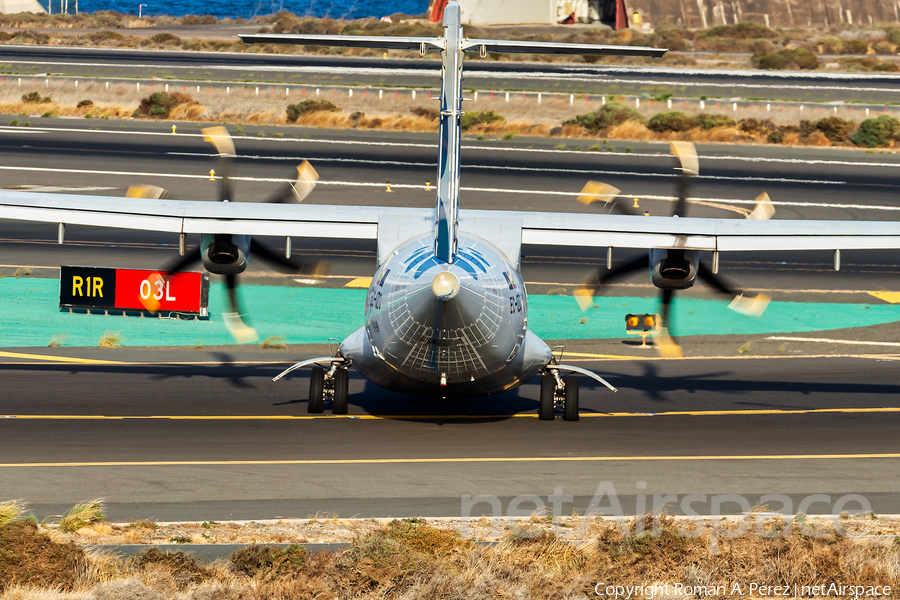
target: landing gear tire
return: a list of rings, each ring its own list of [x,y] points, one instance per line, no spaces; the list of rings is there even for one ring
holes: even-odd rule
[[[333,414],[338,415],[344,415],[348,413],[348,401],[349,373],[347,369],[343,368],[338,368],[334,374],[334,387],[332,409]]]
[[[541,381],[540,393],[539,420],[554,420],[555,394],[555,378],[550,374],[542,376]]]
[[[566,378],[565,385],[564,421],[579,421],[579,381],[576,376],[571,375]]]
[[[310,377],[309,392],[308,413],[315,414],[324,412],[324,369],[321,367],[312,367]]]

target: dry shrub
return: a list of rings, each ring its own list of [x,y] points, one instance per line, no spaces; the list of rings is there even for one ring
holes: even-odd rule
[[[411,109],[412,113],[418,116],[426,118],[430,120],[435,120],[439,118],[440,114],[440,109],[430,109],[422,107],[415,107]]]
[[[37,525],[32,520],[17,520],[0,528],[0,591],[14,585],[31,585],[45,587],[54,587],[70,591],[74,586],[78,572],[85,561],[85,553],[73,543],[59,543],[52,540],[45,534],[39,533]]]
[[[400,521],[394,520],[382,529],[357,539],[351,548],[339,554],[334,563],[334,578],[340,589],[355,595],[365,592],[388,597],[402,595],[402,591],[411,589],[417,582],[430,580],[438,573],[449,569],[449,558],[472,545],[470,541],[461,539],[457,533],[434,528],[426,524],[406,520]]]
[[[168,595],[162,590],[156,589],[136,579],[131,578],[123,580],[113,581],[99,586],[93,591],[92,600],[168,600]]]
[[[794,145],[799,143],[800,139],[800,134],[797,132],[791,132],[782,136],[780,144],[785,145]]]
[[[215,574],[212,569],[199,561],[194,555],[183,552],[160,551],[157,547],[151,547],[137,555],[131,560],[132,568],[137,571],[142,571],[157,568],[167,574],[172,580],[176,589],[183,590],[190,586],[210,579]]]
[[[608,130],[608,136],[613,138],[620,139],[645,140],[656,139],[654,133],[647,128],[644,123],[638,120],[629,120],[617,126],[613,127]]]
[[[832,143],[825,134],[817,130],[810,134],[806,139],[806,144],[813,146],[830,146]]]
[[[246,576],[264,580],[275,579],[303,571],[306,565],[307,552],[304,546],[293,544],[284,548],[269,546],[254,545],[235,552],[230,557],[230,561],[236,571]]]
[[[248,118],[248,122],[256,124],[278,122],[280,111],[275,108],[264,111],[252,113]]]
[[[197,104],[195,100],[188,95],[178,92],[169,93],[163,92],[155,92],[148,97],[141,100],[139,107],[135,110],[132,116],[136,118],[142,117],[169,118],[171,113],[175,108],[184,106]]]
[[[318,112],[341,112],[339,108],[331,102],[327,100],[303,100],[301,103],[287,105],[286,114],[287,121],[292,123],[297,121],[302,116]]]
[[[177,119],[196,120],[201,118],[207,110],[206,107],[198,103],[194,103],[192,104],[181,104],[173,108],[169,116],[170,119]]]

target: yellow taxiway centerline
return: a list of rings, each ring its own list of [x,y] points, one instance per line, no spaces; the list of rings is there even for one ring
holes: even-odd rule
[[[287,465],[351,465],[396,464],[487,463],[530,463],[553,462],[633,462],[743,460],[830,460],[853,459],[900,459],[900,452],[890,454],[825,454],[771,455],[709,455],[635,456],[526,457],[472,457],[351,459],[212,460],[156,461],[106,461],[42,463],[0,463],[0,468],[75,467],[125,467],[148,466],[230,466],[265,465],[272,466]]]
[[[84,364],[128,364],[120,361],[115,361],[69,357],[53,356],[49,355],[31,354],[19,353],[0,351],[0,357],[17,358],[58,362]]]
[[[524,418],[538,418],[537,413],[516,413],[512,414],[470,415],[326,415],[133,415],[114,416],[104,415],[0,415],[0,423],[4,420],[192,420],[204,421],[227,420],[235,421],[301,420],[342,419],[355,420],[456,420]],[[694,416],[744,416],[822,414],[861,414],[900,413],[900,407],[887,407],[857,408],[842,408],[814,409],[764,409],[701,411],[635,412],[581,413],[580,418],[617,418],[640,417]]]

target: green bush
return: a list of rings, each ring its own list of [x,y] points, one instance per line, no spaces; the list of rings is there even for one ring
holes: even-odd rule
[[[900,45],[900,29],[896,28],[891,28],[886,31],[887,41],[896,45]]]
[[[292,123],[297,121],[303,115],[321,111],[334,112],[341,111],[338,107],[329,101],[325,100],[305,100],[296,104],[288,105],[286,111],[287,120]]]
[[[800,48],[785,50],[781,50],[774,52],[766,52],[754,54],[751,59],[753,66],[760,69],[766,69],[770,70],[775,69],[795,68],[802,69],[816,69],[819,65],[819,61],[815,54],[808,50]]]
[[[464,131],[479,124],[488,124],[499,121],[506,121],[504,116],[497,114],[492,111],[486,111],[482,112],[478,111],[472,111],[464,114],[461,119],[461,129]]]
[[[844,42],[840,38],[833,36],[829,36],[819,41],[823,48],[824,53],[829,54],[840,54],[843,50]]]
[[[163,43],[170,42],[175,45],[181,45],[181,38],[174,34],[167,32],[162,32],[154,35],[150,38],[152,42],[161,44]]]
[[[819,131],[825,135],[830,141],[836,142],[840,142],[849,137],[855,128],[855,123],[835,116],[831,116],[815,121],[801,121],[800,126],[801,133],[804,137],[810,135],[815,131]]]
[[[713,114],[701,113],[695,117],[695,126],[701,127],[702,129],[707,130],[718,127],[736,127],[738,123],[732,118],[726,115],[720,114]]]
[[[33,91],[25,94],[21,97],[21,101],[27,103],[48,103],[53,102],[49,96],[43,98],[38,91]]]
[[[871,148],[876,147],[887,146],[893,141],[900,140],[900,121],[893,117],[886,115],[881,115],[875,118],[869,119],[862,122],[857,130],[851,138],[854,144]]]
[[[651,130],[657,132],[683,132],[692,129],[695,125],[695,120],[693,116],[677,111],[670,111],[655,114],[649,121],[647,126]]]
[[[172,109],[183,104],[194,104],[195,102],[191,97],[181,93],[175,92],[171,94],[162,92],[157,92],[146,98],[141,100],[139,107],[133,112],[132,117],[137,118],[143,117],[164,118],[168,118]]]
[[[866,54],[868,50],[868,44],[862,40],[856,39],[852,39],[844,41],[841,53],[848,54]]]
[[[896,50],[896,46],[890,42],[886,41],[882,41],[875,44],[873,48],[877,54],[882,55],[893,55]]]
[[[754,53],[773,52],[775,49],[774,45],[769,40],[756,40],[751,44],[751,48]]]
[[[731,25],[724,25],[711,28],[698,34],[698,37],[720,37],[742,39],[746,40],[760,38],[774,39],[779,37],[778,33],[762,24],[750,21],[744,21]]]
[[[647,120],[639,113],[635,110],[620,103],[612,102],[604,106],[598,111],[593,111],[583,114],[577,116],[564,122],[565,125],[580,125],[593,132],[610,127],[616,126],[630,120],[638,120],[644,124]]]

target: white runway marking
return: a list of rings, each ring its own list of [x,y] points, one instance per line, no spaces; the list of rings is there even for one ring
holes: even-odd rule
[[[666,148],[665,152],[644,153],[634,152],[597,152],[549,148],[525,148],[512,146],[462,145],[462,149],[471,151],[508,152],[588,155],[600,157],[609,156],[636,158],[663,159],[671,163],[672,157],[668,152],[668,142],[650,142]],[[861,167],[900,168],[900,162],[886,162],[816,159],[801,159],[753,156],[713,155],[702,155],[702,161],[714,160],[759,163],[774,163],[808,165],[828,165]],[[284,138],[252,138],[254,142],[308,144],[317,144],[438,149],[436,143],[390,142],[379,141]],[[52,133],[57,132],[92,134],[155,136],[173,136],[171,132],[100,130],[69,128],[55,128],[37,129],[31,128],[30,132]],[[197,138],[204,138],[201,133],[176,133],[177,136]],[[626,140],[616,140],[617,144]],[[208,153],[195,153],[200,156]],[[10,128],[17,130],[21,128]]]
[[[774,86],[770,82],[743,82],[679,81],[636,78],[619,78],[603,72],[579,73],[528,71],[483,71],[474,66],[466,70],[465,76],[470,79],[493,79],[569,81],[579,83],[619,83],[645,86],[650,85],[729,88],[770,89]],[[222,71],[297,73],[333,75],[337,72],[343,75],[357,75],[398,77],[403,76],[440,77],[439,69],[415,69],[384,67],[354,67],[278,65],[180,64],[142,64],[142,69],[214,69]],[[786,84],[778,84],[778,89],[804,91],[830,90],[840,91],[900,93],[897,88],[865,87],[852,85],[820,84]],[[9,64],[43,66],[75,66],[101,68],[122,67],[121,63],[25,60],[12,60]],[[724,71],[717,74],[731,76],[740,75],[747,79],[771,76],[752,72]],[[672,70],[647,73],[658,76],[671,75],[677,76],[690,75],[690,72],[681,72]],[[844,82],[865,81],[865,79],[839,74]],[[836,79],[823,77],[821,73],[816,73],[818,79]],[[266,83],[262,85],[280,85],[277,83]],[[243,82],[216,82],[239,84]],[[790,73],[796,80],[798,74]],[[97,78],[95,75],[84,78]],[[887,76],[881,76],[886,79],[893,79]]]
[[[609,170],[552,168],[544,167],[537,170],[532,167],[522,167],[499,165],[462,164],[461,169],[466,170],[477,169],[486,170],[517,171],[547,173],[559,173],[593,175],[675,178],[681,177],[677,172],[665,173],[640,172]],[[327,157],[314,157],[239,155],[240,159],[300,162],[307,160],[314,164],[331,162],[342,163],[421,167],[436,169],[437,162],[417,162]],[[795,183],[829,185],[846,185],[847,181],[833,180],[799,179],[787,178],[721,176],[699,175],[696,179],[790,183]],[[199,153],[169,152],[168,155],[185,156],[198,156],[210,158],[216,158],[216,154]]]
[[[210,179],[209,174],[153,173],[148,172],[50,168],[44,167],[0,166],[0,170],[103,175],[134,177],[146,177],[192,179]],[[575,191],[537,190],[494,188],[470,187],[462,186],[459,191],[472,192],[571,197],[578,195]],[[830,203],[781,201],[773,203],[777,206],[818,207],[863,210],[900,211],[900,206],[864,205]],[[689,198],[688,202],[701,203],[712,203],[754,205],[756,200],[726,198]],[[385,186],[385,182],[366,182],[328,181],[320,180],[317,185],[331,185],[353,187],[380,188]],[[231,179],[238,181],[283,183],[291,181],[284,178],[245,177],[236,176]],[[643,200],[676,201],[678,197],[654,195],[632,194]],[[422,184],[392,184],[392,188],[401,189],[423,189]],[[632,193],[622,195],[631,197]]]
[[[853,340],[844,340],[820,338],[787,337],[775,336],[765,338],[768,340],[779,341],[814,342],[817,343],[832,343],[848,345],[864,345],[875,346],[896,347],[900,347],[900,343],[890,342],[861,341]]]

